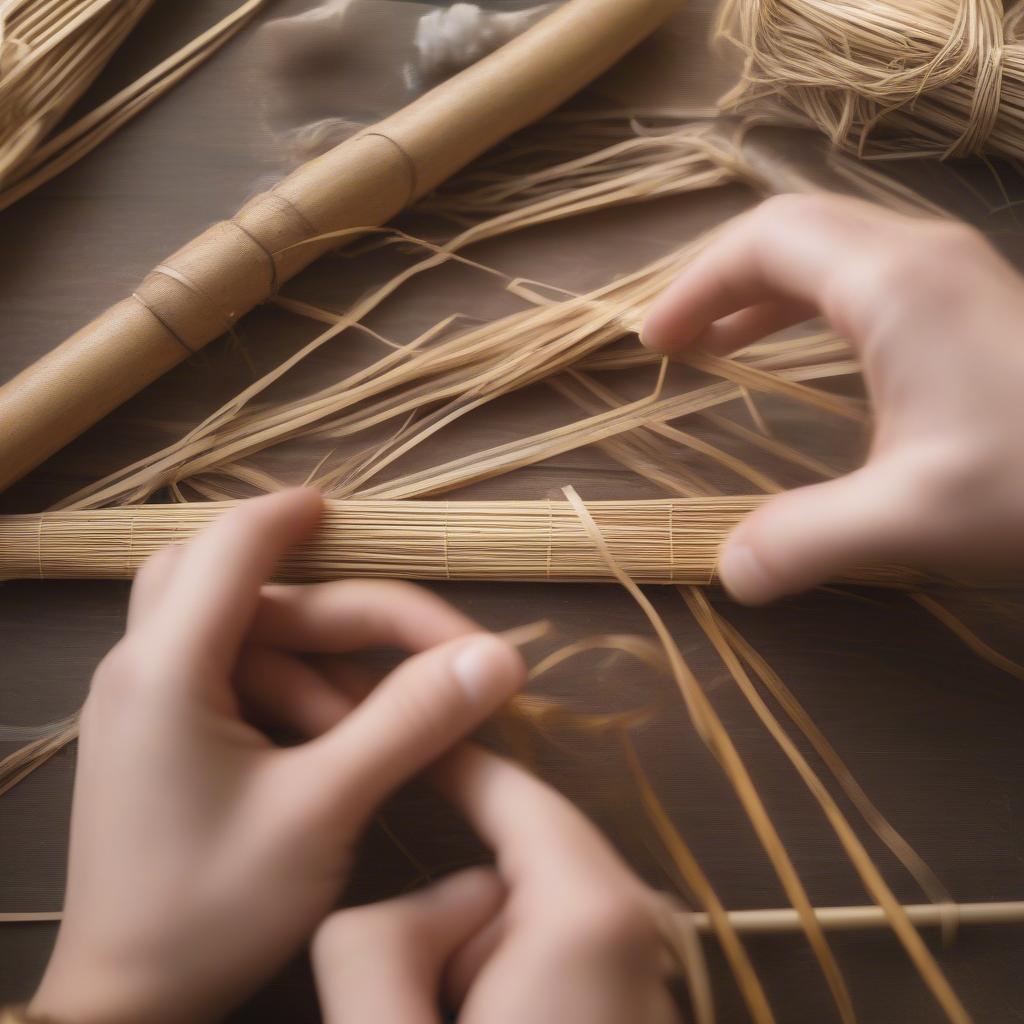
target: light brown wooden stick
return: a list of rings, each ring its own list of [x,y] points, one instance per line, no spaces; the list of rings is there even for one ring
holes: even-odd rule
[[[904,909],[913,924],[920,927],[937,927],[943,924],[944,914],[952,913],[959,926],[969,926],[1024,923],[1024,902],[1007,902],[965,903],[945,905],[927,904],[905,905]],[[791,908],[728,911],[728,917],[735,930],[743,934],[782,934],[802,931],[796,911]],[[850,906],[846,907],[819,907],[813,912],[826,931],[872,930],[889,927],[884,912],[878,906]],[[0,913],[0,924],[48,922],[61,920],[61,911],[24,913]],[[699,912],[692,915],[692,922],[701,934],[710,934],[712,929],[706,913]]]
[[[934,904],[905,905],[903,909],[912,923],[919,927],[941,927],[950,914],[958,925],[982,925],[1024,923],[1024,902],[993,902],[988,903]],[[796,911],[791,908],[729,911],[729,918],[735,929],[742,934],[775,934],[791,932],[796,933],[802,930]],[[876,905],[842,907],[820,907],[815,909],[815,915],[823,928],[828,931],[868,930],[886,928],[888,924],[883,910]],[[706,914],[698,913],[694,915],[694,925],[704,934],[711,930]]]
[[[154,270],[129,298],[117,304],[0,389],[0,490],[8,486],[149,383],[218,336],[323,252],[339,244],[339,238],[308,241],[323,235],[378,226],[500,140],[549,112],[618,60],[680,6],[681,0],[571,0],[519,37],[393,115],[305,165],[227,220],[213,226]]]

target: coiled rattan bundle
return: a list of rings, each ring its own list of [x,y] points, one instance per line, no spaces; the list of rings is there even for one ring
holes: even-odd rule
[[[879,156],[960,156],[988,154],[1020,159],[1024,152],[1024,5],[1015,1],[1005,9],[999,0],[726,0],[721,11],[718,34],[739,48],[745,57],[740,82],[721,100],[724,109],[771,121],[787,121],[814,126],[843,148]]]

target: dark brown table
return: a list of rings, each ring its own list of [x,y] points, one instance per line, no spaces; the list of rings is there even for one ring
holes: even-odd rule
[[[1024,899],[1024,694],[1021,684],[982,662],[907,599],[898,595],[815,594],[762,611],[742,610],[717,593],[714,602],[781,672],[878,804],[961,901]],[[8,378],[129,290],[153,264],[214,220],[231,213],[269,170],[255,155],[264,141],[250,86],[254,53],[244,37],[79,166],[0,216],[0,379]],[[636,737],[656,787],[731,908],[781,906],[784,898],[734,800],[684,716],[670,683],[618,658],[566,664],[544,687],[577,707],[657,706],[664,710]],[[148,389],[0,499],[1,511],[32,511],[173,438],[313,334],[314,326],[267,306],[244,320],[235,339],[222,340]],[[23,727],[58,719],[81,704],[94,666],[122,629],[128,586],[119,583],[21,582],[0,584],[0,724]],[[600,214],[478,247],[474,258],[572,288],[592,287],[749,203],[745,190],[731,187],[666,203]],[[666,589],[653,595],[746,757],[815,902],[825,905],[862,904],[866,898],[808,795],[755,721],[674,592]],[[0,911],[50,911],[61,906],[73,753],[66,751],[0,801]],[[536,764],[602,824],[638,869],[656,885],[669,879],[616,747],[598,739],[568,736],[535,744]],[[612,631],[645,632],[645,622],[627,595],[616,587],[448,584],[435,589],[492,628],[549,616],[562,639]],[[1024,927],[964,929],[939,959],[979,1021],[1024,1021]],[[865,1022],[925,1022],[940,1016],[890,934],[837,935],[834,943]],[[609,96],[646,97],[674,60],[686,97],[714,94],[724,71],[701,43],[706,26],[700,4],[599,87]],[[516,304],[464,267],[416,283],[374,317],[374,326],[399,338],[454,311],[489,317]],[[570,481],[589,497],[659,494],[599,453],[580,451],[471,490],[480,496],[541,496]],[[783,1022],[829,1020],[828,996],[807,945],[799,938],[761,937],[749,943]],[[481,856],[471,836],[430,794],[414,787],[385,811],[388,824],[432,871],[441,872]],[[95,95],[106,94],[234,5],[234,0],[165,1],[156,7],[99,82]],[[539,429],[564,415],[541,388],[505,399],[416,457],[423,464]],[[1024,240],[1012,210],[991,215],[960,181],[964,175],[990,196],[997,192],[987,168],[906,170],[908,177],[983,224],[1014,258]],[[36,982],[56,931],[52,925],[0,925],[0,1002],[27,996]],[[361,259],[328,257],[289,288],[339,309],[404,255],[379,254]],[[380,829],[373,829],[349,898],[362,901],[408,886],[417,873]],[[957,600],[967,622],[1009,656],[1024,659],[1020,595]],[[298,961],[238,1015],[244,1020],[317,1019],[306,968]],[[770,401],[764,406],[778,432],[819,453],[850,461],[861,443]],[[370,342],[347,337],[311,362],[307,382],[369,359]],[[913,883],[865,828],[866,842],[903,901],[921,900]],[[720,957],[708,943],[722,1020],[745,1020]],[[351,57],[352,74],[382,74],[388,47]],[[378,15],[409,19],[408,5],[382,5]],[[392,98],[382,83],[369,104],[375,113]],[[1015,197],[1021,186],[1004,167],[1000,172]]]

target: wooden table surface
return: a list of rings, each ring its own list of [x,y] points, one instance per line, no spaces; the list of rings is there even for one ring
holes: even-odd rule
[[[979,660],[907,598],[897,595],[812,594],[762,611],[742,610],[715,593],[714,602],[782,674],[878,804],[961,901],[1024,899],[1024,696],[1020,683]],[[8,378],[124,294],[160,259],[216,219],[229,215],[274,167],[267,163],[266,84],[251,31],[92,156],[0,217],[0,380]],[[671,685],[617,657],[565,665],[544,687],[579,708],[658,706],[659,714],[636,738],[655,785],[730,908],[781,906],[784,898],[734,800],[686,719]],[[0,499],[0,511],[32,511],[172,439],[314,333],[315,326],[267,306],[243,320],[236,339],[221,340],[146,391]],[[128,587],[117,583],[21,582],[0,584],[0,739],[68,714],[80,704],[94,666],[122,629]],[[750,203],[750,194],[732,187],[660,204],[601,214],[478,247],[473,256],[502,269],[577,289],[600,283]],[[812,801],[737,693],[674,591],[651,591],[746,758],[816,904],[863,904],[865,895]],[[0,801],[0,912],[55,910],[61,905],[74,752],[66,751]],[[618,752],[601,740],[567,736],[535,745],[538,768],[594,816],[652,884],[670,884]],[[500,628],[548,616],[563,640],[605,632],[647,632],[644,620],[627,595],[614,586],[446,584],[435,589],[489,627]],[[1024,992],[1019,979],[1024,927],[964,929],[948,950],[928,939],[978,1021],[1024,1021]],[[938,1012],[891,935],[837,935],[834,943],[864,1021],[938,1021]],[[706,25],[700,4],[599,86],[605,95],[631,100],[656,94],[655,69],[676,63],[691,99],[723,76],[701,42]],[[415,283],[375,315],[373,325],[398,340],[454,311],[481,318],[518,307],[467,268]],[[749,943],[782,1022],[829,1020],[829,999],[812,955],[800,938],[759,937]],[[587,497],[659,495],[599,454],[582,450],[472,490],[482,496],[540,497],[570,481]],[[480,858],[473,837],[430,794],[413,787],[386,810],[385,821],[434,873]],[[105,74],[96,95],[110,91],[233,6],[234,0],[159,3]],[[502,401],[416,457],[424,464],[534,431],[565,416],[541,388]],[[346,57],[347,84],[338,112],[359,120],[380,112],[399,97],[394,34]],[[328,257],[288,289],[338,308],[407,256],[387,252],[362,258]],[[1013,210],[989,215],[960,181],[964,175],[992,195],[990,171],[920,167],[909,176],[981,222],[1013,258],[1024,252]],[[52,925],[0,925],[0,1003],[30,994],[56,933]],[[238,1014],[239,1020],[317,1020],[306,967],[300,958]],[[417,872],[379,829],[373,829],[348,899],[373,898],[409,886]],[[1011,657],[1024,658],[1019,594],[956,600],[968,623]],[[818,453],[849,461],[863,442],[770,401],[764,406],[776,430]],[[371,342],[349,336],[310,362],[306,381],[333,376],[373,355]],[[865,840],[901,900],[921,901],[915,885],[864,827]],[[708,944],[722,1021],[745,1019],[718,953]],[[366,5],[365,16],[391,26],[410,24],[411,6],[383,1]],[[1022,191],[1003,169],[1011,195]],[[296,8],[284,0],[271,14]]]

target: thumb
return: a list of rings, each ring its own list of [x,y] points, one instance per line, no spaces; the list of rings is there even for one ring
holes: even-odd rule
[[[326,815],[336,819],[338,806],[344,807],[350,821],[366,817],[397,788],[422,771],[477,728],[509,699],[525,680],[526,668],[517,650],[504,641],[490,634],[478,634],[445,643],[407,659],[382,681],[344,720],[323,736],[300,748],[302,758],[310,759],[321,779],[331,780],[331,785],[318,784]]]
[[[718,573],[722,584],[737,601],[750,605],[760,604],[824,583],[855,567],[873,564],[900,557],[913,547],[914,504],[907,480],[891,469],[870,464],[842,478],[780,494],[756,510],[731,533],[719,554]]]
[[[312,958],[324,1020],[331,1022],[393,1021],[405,1024],[439,1024],[440,981],[447,961],[498,912],[505,891],[492,869],[478,868],[460,872],[410,895],[333,914],[322,924],[313,941]]]

